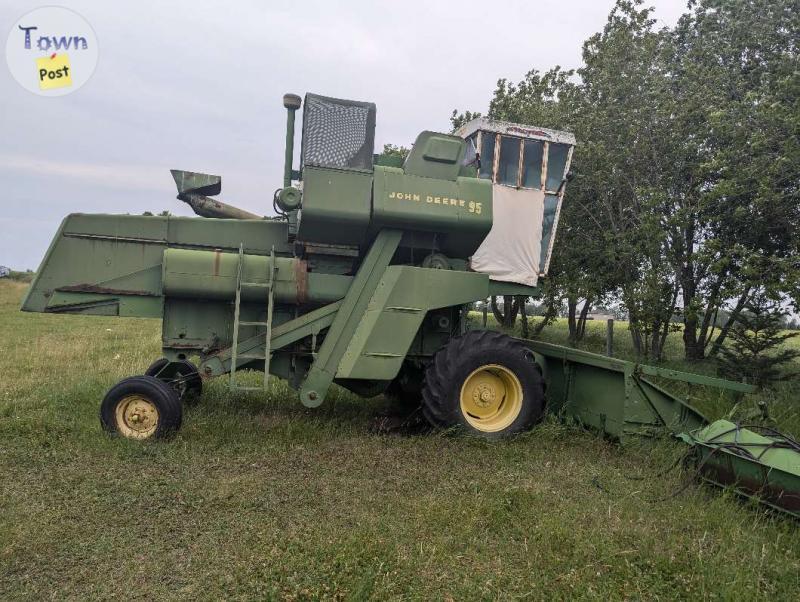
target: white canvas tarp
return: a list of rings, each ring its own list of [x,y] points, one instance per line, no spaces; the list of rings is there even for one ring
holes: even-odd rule
[[[543,190],[518,189],[502,185],[493,185],[493,222],[492,229],[471,259],[471,268],[476,271],[489,274],[491,280],[510,282],[533,286],[537,285],[540,260],[543,216],[545,196]]]

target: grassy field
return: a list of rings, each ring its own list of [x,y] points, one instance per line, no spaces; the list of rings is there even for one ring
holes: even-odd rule
[[[318,411],[305,410],[280,383],[268,394],[229,395],[220,381],[211,384],[200,405],[188,410],[182,431],[169,443],[139,443],[107,437],[100,429],[97,412],[104,391],[120,378],[141,372],[159,353],[159,322],[24,314],[16,310],[25,285],[0,282],[0,328],[4,338],[0,364],[0,599],[288,599],[633,599],[796,599],[800,584],[800,540],[795,523],[769,515],[726,494],[697,485],[670,497],[682,487],[686,474],[630,482],[623,474],[651,475],[670,464],[681,449],[668,443],[622,448],[580,430],[548,420],[526,435],[500,444],[443,435],[395,436],[369,434],[371,419],[387,405],[381,398],[365,402],[340,391]],[[790,385],[775,395],[774,408],[788,425],[797,424]],[[563,339],[562,327],[546,330],[543,339]],[[585,345],[602,347],[602,335],[592,331]],[[706,408],[726,409],[723,401],[705,398]],[[623,330],[617,334],[621,354],[628,353]]]

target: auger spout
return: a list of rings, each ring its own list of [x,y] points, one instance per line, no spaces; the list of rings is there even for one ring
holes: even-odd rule
[[[212,218],[241,219],[262,219],[262,217],[210,197],[219,194],[221,190],[221,177],[212,175],[180,170],[170,170],[178,190],[178,199],[188,204],[198,216]]]

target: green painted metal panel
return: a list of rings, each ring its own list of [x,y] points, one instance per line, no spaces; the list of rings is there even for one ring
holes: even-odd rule
[[[22,304],[22,311],[67,311],[67,306],[83,303],[83,294],[105,295],[110,299],[120,299],[119,315],[154,317],[154,308],[162,303],[161,267],[164,250],[170,247],[238,250],[240,243],[251,253],[268,254],[273,245],[279,252],[292,253],[292,248],[286,241],[287,224],[259,220],[240,220],[188,218],[156,216],[98,215],[73,214],[64,219],[45,256]],[[108,308],[103,304],[81,307],[81,313],[108,315]],[[149,302],[141,301],[140,297],[159,298]]]
[[[421,268],[408,266],[390,266],[386,270],[343,356],[336,375],[337,378],[353,378],[383,380],[391,380],[397,375],[412,342],[420,328],[428,311],[440,308],[461,305],[487,296],[489,277],[484,274]]]
[[[167,227],[167,241],[170,247],[196,248],[212,250],[216,249],[237,253],[242,244],[247,254],[269,255],[273,246],[277,255],[293,255],[293,246],[288,240],[288,223],[263,219],[259,220],[246,220],[185,217],[165,216]],[[113,216],[118,218],[127,216]]]
[[[165,298],[163,309],[162,338],[162,348],[166,350],[173,350],[177,353],[212,348],[218,345],[225,345],[232,337],[231,325],[232,319],[232,311],[229,303],[211,303],[205,300],[187,299],[177,299]]]
[[[306,166],[303,171],[303,199],[297,236],[298,240],[343,245],[360,245],[365,239],[370,218],[372,186],[372,173],[346,170],[341,170]]]
[[[94,215],[82,214],[70,214],[63,222],[62,232],[64,236],[81,236],[90,239],[94,236],[96,241],[109,240],[141,242],[155,242],[164,243],[168,242],[167,227],[168,217],[154,216],[127,216],[98,214]]]
[[[214,354],[231,346],[233,335],[233,303],[229,301],[220,302],[201,299],[175,298],[166,297],[164,303],[162,333],[162,346],[165,352]],[[266,317],[266,299],[262,299],[257,302],[242,303],[240,310],[240,320],[245,321],[263,321]],[[297,306],[289,305],[277,305],[273,315],[273,324],[277,326],[291,320],[295,317]],[[259,335],[263,346],[263,327],[253,326],[240,326],[240,342]]]
[[[404,167],[406,174],[434,179],[455,181],[460,171],[462,161],[465,155],[466,145],[465,141],[458,137],[430,131],[425,131],[419,134],[405,162]]]
[[[203,299],[233,299],[236,291],[236,282],[239,259],[238,253],[224,253],[220,251],[206,251],[182,249],[168,249],[164,252],[163,267],[163,290],[165,295],[172,297],[183,297]],[[274,292],[276,302],[298,304],[324,304],[336,301],[344,297],[352,280],[352,276],[307,272],[305,262],[294,258],[276,257]],[[266,284],[268,279],[270,257],[250,254],[243,256],[242,280],[246,282]],[[263,301],[265,297],[264,288],[244,287],[241,294],[245,301]]]
[[[322,307],[296,318],[285,322],[273,328],[271,339],[271,349],[275,352],[303,338],[323,332],[326,328],[330,327],[342,303],[340,301]],[[232,352],[232,348],[225,348],[205,358],[200,367],[200,371],[210,376],[217,376],[227,373],[230,368]],[[239,343],[237,352],[240,356],[247,355],[253,355],[264,352],[264,335],[262,329],[258,334],[244,339]],[[281,376],[281,364],[271,363],[272,373]],[[241,361],[241,367],[247,366],[247,361]]]
[[[129,219],[121,219],[117,216],[73,214],[65,218],[39,269],[22,304],[22,311],[53,311],[63,306],[81,302],[82,297],[70,297],[69,293],[107,295],[114,298],[122,296],[161,297],[160,269],[161,257],[166,244],[166,218],[154,218],[138,216],[123,216]],[[99,314],[107,316],[107,309],[98,305]],[[93,313],[89,307],[81,313]],[[58,291],[66,294],[54,296]]]
[[[549,410],[557,414],[573,418],[582,424],[596,429],[620,440],[667,431],[676,433],[697,428],[709,422],[703,415],[684,401],[652,382],[647,375],[739,391],[753,389],[748,385],[705,376],[655,368],[570,348],[536,341],[521,340],[534,352],[538,362],[542,367],[546,382]]]
[[[541,296],[541,288],[537,286],[534,287],[516,283],[490,280],[489,289],[489,296],[516,295],[522,295],[537,298]]]
[[[81,293],[55,291],[49,299],[48,312],[57,313],[129,317],[139,317],[160,318],[162,314],[163,298],[159,296],[121,295]]]
[[[478,179],[459,177],[453,181],[428,178],[404,174],[401,170],[376,166],[373,200],[372,229],[376,231],[382,228],[396,228],[405,230],[437,233],[437,242],[441,251],[450,256],[465,258],[470,256],[486,237],[492,225],[492,192],[490,183]]]
[[[775,445],[776,441],[774,437],[769,437],[726,420],[719,420],[691,434],[695,441],[708,445],[721,444],[734,445],[749,452],[750,457],[757,460],[762,464],[800,477],[800,450],[796,449],[791,446]]]

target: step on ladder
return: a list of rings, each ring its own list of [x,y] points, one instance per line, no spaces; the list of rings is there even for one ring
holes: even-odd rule
[[[247,282],[242,280],[244,259],[244,246],[240,243],[236,283],[233,334],[229,382],[230,390],[249,391],[267,390],[269,385],[269,378],[274,291],[275,259],[274,245],[271,249],[269,260],[267,282]],[[259,288],[266,289],[267,311],[266,321],[240,321],[241,293],[243,288]],[[236,381],[236,376],[237,363],[239,359],[255,360],[264,360],[264,370],[263,387],[255,387],[237,386]],[[265,342],[263,355],[254,352],[245,354],[238,354],[239,336],[239,326],[256,326],[265,328]]]

